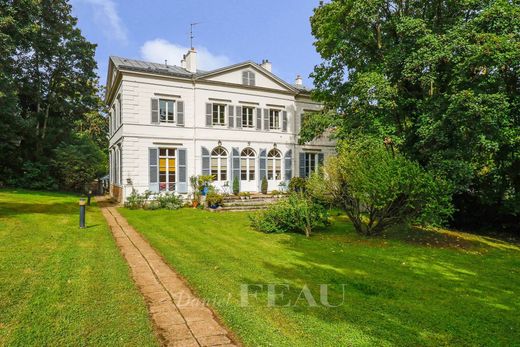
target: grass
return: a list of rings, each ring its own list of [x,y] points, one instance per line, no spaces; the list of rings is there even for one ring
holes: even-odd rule
[[[157,345],[147,313],[144,301],[131,280],[129,269],[119,252],[98,207],[90,206],[87,211],[87,229],[78,229],[78,197],[65,194],[7,190],[0,190],[0,346],[87,346],[153,346]]]
[[[510,346],[520,344],[520,249],[516,245],[463,233],[419,230],[408,232],[401,231],[371,239],[358,236],[345,218],[337,217],[329,231],[320,231],[310,238],[294,234],[262,234],[251,230],[246,213],[212,213],[190,209],[175,211],[137,211],[121,209],[122,213],[213,308],[247,346],[418,346],[463,345]],[[319,304],[319,284],[329,284],[329,303],[339,307],[310,307],[300,291],[306,284]],[[277,305],[291,303],[286,307],[267,307],[267,284],[287,284],[290,289],[278,288],[285,296],[277,299]],[[249,296],[249,305],[242,308],[240,294],[241,284],[264,284],[263,289],[255,288],[256,297]]]

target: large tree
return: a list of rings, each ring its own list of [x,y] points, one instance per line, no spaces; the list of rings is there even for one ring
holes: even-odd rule
[[[315,89],[314,96],[325,104],[329,114],[310,116],[302,133],[302,140],[309,140],[327,127],[334,126],[337,138],[352,139],[367,135],[391,139],[403,153],[451,181],[455,189],[455,201],[459,210],[458,220],[467,223],[470,210],[486,217],[492,223],[518,220],[520,213],[520,4],[519,0],[402,0],[398,1],[376,0],[365,1],[347,0],[333,0],[316,8],[311,22],[316,47],[323,60],[314,70]],[[483,217],[476,221],[482,223]]]
[[[0,0],[0,38],[1,42],[0,73],[0,117],[2,121],[2,150],[0,157],[2,168],[0,179],[15,182],[24,172],[29,163],[35,163],[44,172],[48,167],[50,171],[42,174],[52,175],[51,166],[55,148],[62,143],[73,142],[77,133],[90,133],[97,143],[102,147],[106,131],[106,121],[102,114],[102,105],[100,101],[94,56],[95,46],[84,38],[77,26],[77,20],[71,14],[71,7],[67,0]],[[85,129],[90,126],[96,129]]]

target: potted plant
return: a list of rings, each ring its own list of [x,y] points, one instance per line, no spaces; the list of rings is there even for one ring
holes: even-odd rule
[[[245,192],[241,192],[237,195],[239,196],[241,200],[245,200],[246,198],[246,194]]]
[[[251,198],[251,193],[249,192],[245,192],[245,196],[247,200],[250,200]]]
[[[238,195],[239,193],[239,183],[238,178],[236,175],[233,179],[233,193],[234,195]]]
[[[268,182],[266,177],[265,175],[262,179],[261,184],[261,191],[263,195],[267,194],[268,188]]]
[[[211,175],[200,175],[202,176],[198,176],[198,181],[199,189],[202,195],[205,196],[208,194],[210,187],[210,186],[213,181],[213,176]]]
[[[223,197],[222,195],[215,192],[209,192],[206,197],[206,200],[207,206],[213,209],[215,209],[223,205]]]

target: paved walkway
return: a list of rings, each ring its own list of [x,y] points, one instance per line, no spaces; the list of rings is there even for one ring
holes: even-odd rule
[[[164,261],[150,245],[128,223],[111,204],[100,199],[99,204],[116,240],[118,247],[131,268],[134,280],[145,299],[147,303],[149,312],[161,343],[165,346],[180,346],[184,347],[199,346],[238,346],[232,340],[231,334],[219,322],[211,310],[197,297],[193,293],[184,282]]]

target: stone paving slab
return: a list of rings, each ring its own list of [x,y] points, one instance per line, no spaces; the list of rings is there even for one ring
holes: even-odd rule
[[[204,346],[241,346],[233,340],[233,336],[218,320],[214,314],[191,290],[172,268],[170,268],[148,243],[118,212],[108,201],[98,199],[101,210],[109,225],[115,240],[122,254],[130,266],[133,278],[146,302],[150,316],[157,334],[163,346],[199,347]]]

